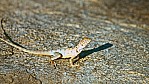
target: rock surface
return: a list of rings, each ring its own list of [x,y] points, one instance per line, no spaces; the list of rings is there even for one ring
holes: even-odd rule
[[[55,60],[57,66],[50,64],[49,60],[50,58],[46,56],[42,56],[34,55],[22,52],[0,41],[0,84],[26,84],[24,83],[33,84],[87,84],[114,83],[149,83],[149,25],[149,2],[146,0],[124,0],[126,1],[120,0],[119,1],[113,0],[85,0],[71,0],[69,1],[61,0],[2,0],[0,2],[0,17],[8,19],[4,26],[7,32],[14,41],[29,49],[36,50],[47,50],[63,48],[74,47],[82,37],[90,37],[92,41],[85,49],[80,55],[80,59],[75,62],[75,63],[80,65],[80,67],[70,67],[68,59],[63,59]],[[1,29],[0,30],[0,37],[5,38]]]

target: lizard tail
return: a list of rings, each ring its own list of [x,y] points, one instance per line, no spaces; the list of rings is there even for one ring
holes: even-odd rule
[[[22,51],[32,54],[45,55],[50,55],[50,51],[37,51],[29,50],[23,47],[18,45],[11,42],[9,42],[1,38],[0,39],[0,40],[11,46],[12,46]]]

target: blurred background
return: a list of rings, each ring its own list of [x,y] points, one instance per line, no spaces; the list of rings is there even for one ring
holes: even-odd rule
[[[137,24],[149,25],[149,1],[147,0],[28,0],[18,0],[2,0],[0,3],[0,12],[9,11],[15,10],[16,8],[21,10],[25,9],[43,13],[44,12],[49,13],[47,12],[54,11],[64,13],[68,13],[74,16],[82,18],[89,18],[102,19],[106,19],[114,21],[116,20],[117,21],[127,23]]]

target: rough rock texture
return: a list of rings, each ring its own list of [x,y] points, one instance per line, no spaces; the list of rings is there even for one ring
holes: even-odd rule
[[[149,83],[149,25],[149,4],[148,0],[105,0],[72,0],[68,1],[62,0],[0,0],[0,18],[7,18],[7,21],[4,26],[7,32],[14,41],[29,49],[36,50],[46,50],[62,48],[74,47],[82,37],[88,36],[93,40],[81,54],[80,52],[79,59],[75,63],[80,65],[80,67],[70,67],[68,59],[62,59],[56,60],[57,65],[56,67],[49,62],[50,57],[34,55],[22,52],[0,41],[0,84],[42,84],[81,84],[88,84],[111,83]],[[5,38],[1,29],[0,30],[0,37]]]

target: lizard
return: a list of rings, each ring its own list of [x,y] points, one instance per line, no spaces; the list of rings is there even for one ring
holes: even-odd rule
[[[74,65],[73,63],[73,59],[79,55],[86,46],[90,43],[91,39],[87,37],[85,37],[81,40],[80,41],[78,44],[79,45],[77,45],[73,48],[59,49],[55,50],[43,51],[30,50],[24,47],[18,45],[11,41],[13,40],[10,40],[10,37],[7,36],[9,35],[7,35],[5,30],[4,29],[2,25],[3,25],[2,22],[3,18],[1,21],[1,25],[2,29],[3,30],[6,37],[7,37],[8,39],[9,37],[10,42],[6,40],[5,40],[2,38],[0,38],[0,40],[11,46],[16,48],[20,50],[31,54],[44,55],[48,56],[52,56],[51,61],[55,60],[59,58],[70,58],[69,61],[71,66],[74,67],[72,66],[77,66],[79,65]]]

